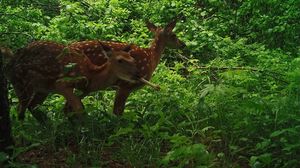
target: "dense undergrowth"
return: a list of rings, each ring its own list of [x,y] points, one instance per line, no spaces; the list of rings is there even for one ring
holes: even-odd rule
[[[34,39],[52,40],[63,43],[67,43],[78,40],[93,39],[112,40],[133,43],[143,46],[148,46],[152,36],[145,27],[144,20],[149,19],[155,23],[163,25],[180,13],[185,16],[177,25],[175,31],[179,38],[187,44],[187,48],[183,50],[167,50],[151,81],[160,85],[162,89],[158,92],[146,87],[135,92],[129,97],[124,115],[118,118],[112,114],[114,91],[106,91],[92,94],[84,99],[86,117],[82,128],[73,128],[61,112],[64,102],[63,97],[52,94],[40,108],[50,117],[51,121],[48,126],[42,126],[28,113],[25,122],[21,123],[16,119],[17,103],[13,90],[10,90],[11,110],[13,133],[17,144],[13,157],[9,161],[10,166],[18,167],[38,165],[45,166],[85,167],[89,166],[102,167],[248,167],[258,168],[263,167],[291,168],[300,166],[300,99],[300,56],[299,43],[300,21],[299,0],[282,1],[276,0],[260,1],[256,0],[238,1],[193,0],[159,1],[141,1],[125,0],[95,1],[91,0],[81,1],[56,0],[28,1],[10,1],[2,0],[0,8],[0,35],[1,43],[15,49],[22,47]],[[40,155],[29,153],[39,148]],[[47,157],[46,153],[51,153],[59,158]],[[4,154],[0,154],[0,160],[5,160]]]

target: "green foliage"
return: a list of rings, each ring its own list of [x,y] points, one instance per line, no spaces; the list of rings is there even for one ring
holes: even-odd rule
[[[274,0],[260,1],[256,0],[238,1],[197,0],[153,1],[116,0],[104,1],[88,0],[84,1],[70,0],[15,1],[2,0],[0,8],[0,38],[1,44],[16,49],[25,45],[33,39],[52,40],[64,43],[80,40],[94,39],[122,41],[146,47],[153,38],[143,22],[149,20],[159,25],[163,25],[181,13],[185,17],[178,21],[175,31],[177,36],[188,45],[186,50],[166,50],[161,62],[155,72],[151,81],[160,85],[161,90],[157,92],[146,86],[130,95],[123,117],[117,117],[112,114],[114,92],[108,91],[89,95],[83,101],[87,115],[82,128],[73,128],[61,111],[65,100],[61,96],[51,95],[39,109],[47,114],[51,120],[49,125],[41,126],[28,114],[23,124],[16,120],[17,101],[14,92],[10,91],[13,132],[17,143],[26,147],[16,148],[14,158],[9,160],[5,154],[0,154],[0,161],[8,160],[12,167],[26,166],[24,162],[18,158],[27,157],[26,153],[38,148],[53,154],[63,154],[63,160],[68,166],[111,167],[118,165],[129,167],[266,167],[282,168],[299,167],[300,132],[300,59],[299,40],[300,24],[299,1],[293,0],[284,1]],[[74,65],[69,65],[64,68],[67,73]],[[33,145],[23,145],[30,141]]]
[[[189,144],[191,143],[188,137],[176,135],[173,135],[170,139],[170,140],[174,147],[167,154],[163,159],[161,163],[165,166],[170,165],[170,163],[176,164],[177,166],[175,167],[183,167],[187,166],[192,167],[208,167],[209,163],[209,155],[205,148],[206,147],[202,144]]]

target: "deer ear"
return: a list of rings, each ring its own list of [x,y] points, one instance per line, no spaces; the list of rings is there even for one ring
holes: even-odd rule
[[[165,28],[165,30],[169,32],[173,30],[176,25],[177,21],[180,20],[184,20],[185,18],[184,14],[183,13],[179,13],[178,16],[174,17],[171,22],[169,22]]]
[[[112,55],[113,49],[108,45],[103,44],[105,43],[100,43],[103,50],[102,53],[104,56],[111,57]]]
[[[177,20],[186,20],[186,18],[183,12],[181,12],[174,18]]]
[[[122,51],[129,52],[131,49],[132,44],[128,44],[130,45],[124,46],[126,47],[122,49]]]
[[[146,24],[147,28],[152,32],[155,32],[157,28],[157,26],[156,26],[148,20],[147,19]]]
[[[102,47],[105,52],[113,51],[112,50],[112,48],[110,46],[102,44]]]
[[[169,22],[165,28],[166,31],[171,32],[174,28],[176,26],[177,18],[174,19],[170,22]]]

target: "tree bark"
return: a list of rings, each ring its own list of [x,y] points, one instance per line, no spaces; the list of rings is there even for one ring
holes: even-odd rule
[[[7,150],[7,147],[13,145],[13,140],[11,134],[11,129],[9,112],[8,95],[7,86],[7,82],[4,76],[3,69],[3,56],[1,52],[0,53],[0,151],[9,152],[9,150]]]

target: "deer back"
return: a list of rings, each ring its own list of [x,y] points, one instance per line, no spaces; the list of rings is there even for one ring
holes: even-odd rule
[[[25,83],[29,83],[31,79],[56,79],[62,70],[62,68],[57,62],[54,56],[58,56],[63,50],[65,46],[56,43],[43,41],[36,42],[30,43],[27,47],[20,49],[15,53],[15,57],[11,61],[11,66],[14,67],[14,75],[11,77],[16,79]]]

